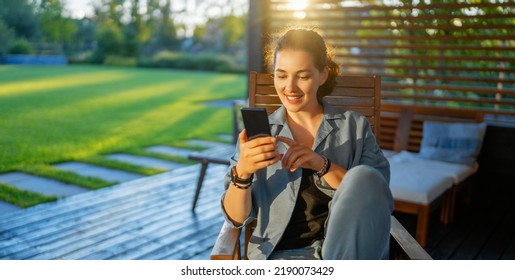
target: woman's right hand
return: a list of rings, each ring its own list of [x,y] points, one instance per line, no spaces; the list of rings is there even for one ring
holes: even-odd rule
[[[247,179],[251,177],[253,173],[277,162],[281,159],[282,155],[277,154],[275,146],[277,139],[270,136],[264,137],[260,137],[247,141],[247,135],[245,129],[239,135],[239,159],[236,166],[238,177],[242,179]],[[229,218],[237,225],[241,225],[250,214],[252,205],[251,194],[250,188],[244,190],[234,187],[229,187],[223,201],[225,211],[226,211]]]
[[[277,153],[275,145],[277,141],[275,137],[268,136],[255,138],[247,142],[247,137],[246,130],[243,130],[239,135],[239,159],[236,166],[239,178],[248,179],[252,174],[261,169],[271,165],[277,162],[281,159],[282,155]]]

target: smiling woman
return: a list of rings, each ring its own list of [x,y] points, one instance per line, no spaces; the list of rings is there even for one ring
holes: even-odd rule
[[[231,167],[225,178],[226,191],[222,199],[222,208],[227,222],[236,228],[249,225],[256,221],[256,226],[248,244],[248,259],[384,259],[388,257],[390,223],[393,201],[388,185],[390,174],[388,162],[380,149],[366,117],[354,111],[337,109],[322,98],[331,93],[335,87],[339,69],[321,36],[316,31],[305,29],[290,29],[273,42],[270,55],[274,74],[274,87],[282,105],[269,116],[271,135],[250,139],[245,130],[240,133],[235,153],[230,162]]]

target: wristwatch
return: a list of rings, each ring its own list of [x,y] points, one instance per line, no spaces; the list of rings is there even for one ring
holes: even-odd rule
[[[254,174],[252,174],[249,178],[245,179],[239,178],[238,175],[237,171],[236,166],[233,166],[231,169],[231,182],[237,185],[248,185],[252,183],[253,178]]]

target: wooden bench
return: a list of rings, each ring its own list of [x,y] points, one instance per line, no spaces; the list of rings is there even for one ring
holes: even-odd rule
[[[457,193],[464,187],[473,183],[474,174],[476,170],[469,170],[465,167],[462,168],[456,165],[446,165],[439,167],[439,162],[417,160],[414,156],[412,160],[407,152],[418,153],[422,142],[424,121],[449,122],[470,122],[475,123],[483,121],[483,114],[477,111],[443,108],[433,108],[402,105],[382,104],[381,111],[380,145],[383,149],[392,151],[395,155],[390,157],[392,178],[390,184],[395,201],[394,211],[417,215],[416,239],[423,247],[427,243],[427,230],[430,213],[437,209],[441,209],[440,221],[445,224],[453,220],[456,197]],[[416,181],[422,181],[427,180],[426,184],[433,184],[434,188],[427,189],[433,193],[427,195],[427,202],[422,202],[409,198],[404,194],[400,194],[403,187],[399,186],[410,182],[405,175],[400,179],[395,177],[398,168],[412,168]],[[407,157],[408,162],[402,167],[397,163],[396,158]],[[440,168],[448,168],[444,175],[441,171],[435,173]],[[424,167],[419,169],[413,163],[419,163]],[[461,173],[453,176],[451,172]]]

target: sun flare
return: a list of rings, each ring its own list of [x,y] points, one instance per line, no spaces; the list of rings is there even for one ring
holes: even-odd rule
[[[307,8],[308,2],[308,0],[290,0],[290,2],[288,5],[289,9],[297,11],[301,11]]]

